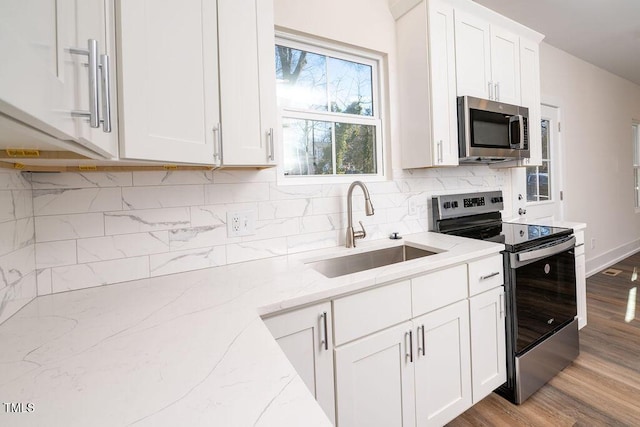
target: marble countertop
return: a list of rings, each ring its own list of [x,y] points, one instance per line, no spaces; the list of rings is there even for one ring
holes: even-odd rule
[[[331,425],[264,325],[260,316],[329,298],[497,253],[504,245],[433,233],[421,233],[396,241],[361,242],[356,249],[335,248],[267,259],[52,295],[37,298],[0,326],[0,402],[0,425],[120,426],[125,425],[176,426]],[[425,258],[331,279],[311,269],[305,262],[393,245],[408,243],[438,253]],[[24,411],[16,413],[8,410],[8,403],[21,403]]]
[[[538,219],[529,219],[525,217],[515,217],[513,218],[503,220],[506,222],[541,225],[557,227],[570,228],[576,231],[580,231],[586,229],[587,223],[558,220],[552,218]]]

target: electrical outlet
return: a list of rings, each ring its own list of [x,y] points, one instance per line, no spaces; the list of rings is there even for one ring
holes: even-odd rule
[[[247,210],[245,211],[231,211],[227,212],[227,227],[228,237],[236,237],[247,236],[255,234],[255,228],[254,224],[255,220],[255,212],[252,210]]]

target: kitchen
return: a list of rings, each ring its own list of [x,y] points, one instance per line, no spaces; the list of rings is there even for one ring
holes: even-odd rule
[[[232,300],[243,292],[230,283],[246,280],[248,289],[271,271],[240,271],[243,262],[257,261],[257,267],[286,270],[287,262],[269,267],[268,258],[314,250],[330,250],[343,244],[348,183],[281,185],[277,168],[176,171],[120,171],[49,174],[6,171],[1,172],[5,212],[3,225],[3,249],[0,261],[8,276],[2,294],[2,322],[35,296],[156,276],[153,288],[175,297],[170,274],[219,266],[234,278],[213,290],[194,288],[212,302]],[[640,118],[640,87],[543,43],[540,47],[540,76],[542,99],[562,107],[564,152],[572,157],[564,162],[565,219],[587,223],[586,236],[587,272],[588,276],[638,249],[639,229],[632,205],[633,187],[629,163],[632,153],[628,129],[633,118]],[[396,107],[399,103],[395,21],[386,1],[302,2],[275,0],[274,13],[276,27],[382,53],[387,85],[384,106],[385,172],[390,179],[367,183],[376,212],[366,218],[357,193],[355,219],[364,221],[369,241],[380,241],[396,230],[404,236],[429,230],[429,203],[432,195],[502,189],[505,196],[505,212],[517,212],[511,169],[476,166],[402,170],[400,162],[400,113]],[[151,314],[169,301],[157,296],[153,307],[142,308],[146,294],[156,292],[139,283],[106,288],[101,309],[122,315],[111,318],[123,326],[95,324],[83,333],[104,337],[135,324],[151,326],[162,323]],[[273,368],[267,361],[276,361],[282,372],[292,373],[284,360],[265,357],[279,354],[274,342],[264,342],[264,329],[253,345],[266,355],[243,372],[238,384]],[[227,211],[254,211],[255,235],[243,237],[227,237]],[[109,295],[126,286],[129,311],[109,306]],[[130,423],[154,411],[152,403],[136,412],[136,404],[123,402],[131,406],[122,419]],[[213,318],[181,318],[180,322],[233,322],[233,304],[228,311]],[[228,395],[237,395],[239,408],[247,397],[247,387],[231,387]],[[153,337],[170,349],[175,328]],[[291,382],[280,399],[303,387],[298,378],[287,377]],[[94,397],[93,406],[87,405],[89,413],[101,414],[113,408],[99,408],[100,397]],[[302,396],[298,409],[314,414],[320,411]],[[267,298],[272,302],[291,292],[275,287]],[[198,280],[215,280],[219,270],[211,270],[210,276],[186,272]],[[193,366],[199,362],[176,351],[174,364],[186,359]],[[13,337],[11,348],[20,348],[20,337]],[[212,400],[224,395],[222,390],[213,391]],[[160,400],[167,403],[178,399],[163,395]],[[10,372],[19,372],[18,366],[8,365]],[[198,372],[187,382],[194,386]],[[205,301],[191,312],[206,308]],[[223,350],[213,348],[211,358]],[[175,421],[180,413],[173,405]],[[114,402],[106,395],[102,402]],[[180,316],[168,313],[169,320]]]

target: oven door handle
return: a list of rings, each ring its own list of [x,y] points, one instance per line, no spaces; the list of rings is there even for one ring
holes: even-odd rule
[[[514,254],[518,263],[528,263],[534,260],[541,259],[559,253],[563,252],[574,247],[575,247],[575,237],[571,236],[570,238],[563,241],[557,244],[552,245],[538,249],[523,252]],[[515,264],[516,269],[519,265]]]

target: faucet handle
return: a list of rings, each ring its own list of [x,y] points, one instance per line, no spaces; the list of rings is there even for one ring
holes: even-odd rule
[[[366,231],[362,222],[363,221],[359,221],[360,227],[361,227],[361,231],[354,231],[354,239],[366,238]]]

